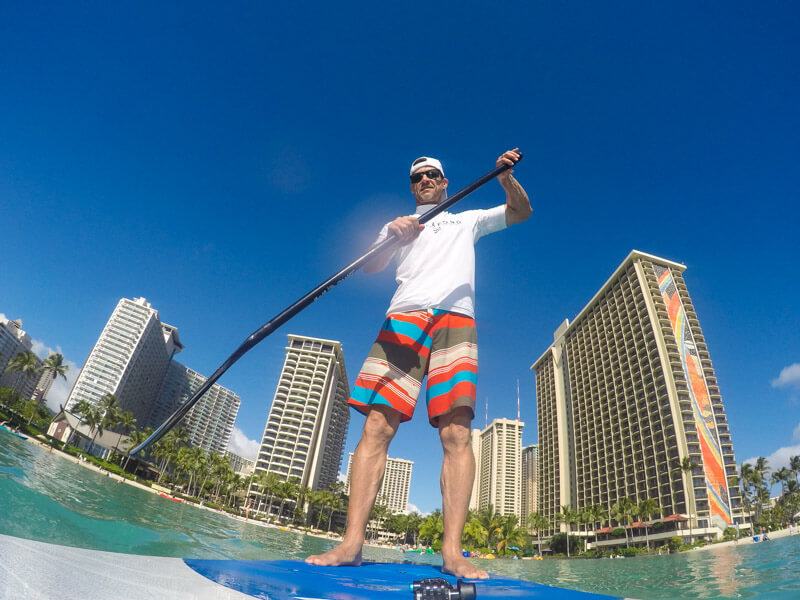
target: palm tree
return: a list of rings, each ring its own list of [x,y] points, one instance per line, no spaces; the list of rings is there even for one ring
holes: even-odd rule
[[[685,506],[687,513],[689,513],[689,477],[692,473],[694,469],[699,468],[701,465],[688,456],[685,456],[681,461],[674,460],[674,471],[681,471],[684,484],[684,492]],[[696,515],[688,514],[689,521],[689,539],[691,544],[692,534],[692,518]]]
[[[597,530],[599,529],[598,525],[602,526],[608,519],[608,512],[606,508],[599,504],[588,506],[584,512],[586,522],[592,525],[595,532],[595,542],[597,542]]]
[[[406,538],[410,532],[412,535],[413,545],[416,545],[420,527],[423,520],[422,515],[418,512],[413,512],[408,515],[406,523]]]
[[[579,515],[578,511],[573,510],[567,505],[561,505],[561,512],[556,514],[556,519],[560,522],[567,524],[567,529],[566,533],[567,537],[567,556],[569,559],[569,538],[571,531],[571,525],[576,523],[579,519]]]
[[[436,509],[433,513],[424,518],[420,526],[419,537],[428,540],[430,546],[433,546],[437,541],[441,541],[443,536],[443,517],[440,509]]]
[[[791,480],[792,476],[792,471],[785,467],[781,467],[780,469],[772,473],[771,482],[773,485],[780,482],[781,488],[781,495],[785,494],[785,487],[787,482]]]
[[[21,412],[23,418],[27,418],[27,423],[29,427],[33,418],[38,414],[40,406],[38,402],[34,399],[30,399],[22,405]]]
[[[188,433],[184,427],[180,427],[170,431],[160,440],[153,445],[153,455],[159,463],[159,473],[158,483],[162,480],[167,469],[172,461],[176,458],[179,448],[189,440]]]
[[[322,516],[324,516],[324,509],[327,501],[326,496],[329,495],[334,495],[328,490],[318,490],[310,492],[308,499],[310,506],[317,509],[317,522],[316,529],[320,529]]]
[[[769,493],[764,494],[762,490],[766,489],[766,480],[767,474],[770,470],[767,459],[763,457],[758,457],[752,469],[751,482],[754,487],[754,497],[756,508],[756,520],[760,521],[764,503],[769,501]]]
[[[147,428],[141,431],[134,428],[133,430],[129,432],[129,439],[124,443],[126,456],[125,462],[122,468],[126,470],[130,457],[129,450],[144,442],[153,432],[152,428]]]
[[[541,547],[541,530],[547,530],[553,527],[552,522],[544,515],[538,512],[532,512],[528,518],[528,525],[537,532],[539,552],[540,557],[542,552]]]
[[[465,521],[465,525],[463,534],[464,544],[478,548],[486,547],[487,543],[486,536],[487,532],[483,527],[476,517],[477,513],[473,510],[469,510]]]
[[[304,515],[304,520],[303,525],[307,527],[308,523],[309,512],[308,500],[311,492],[311,488],[307,486],[298,485],[296,492],[296,506],[302,507]]]
[[[17,354],[11,359],[6,367],[6,372],[18,372],[23,374],[26,380],[34,377],[40,372],[41,368],[36,354],[30,351],[25,351]]]
[[[115,426],[118,426],[123,429],[128,436],[135,425],[136,420],[130,411],[125,411],[117,415],[118,417]],[[119,453],[119,449],[117,445],[117,441],[114,448],[117,453]]]
[[[257,509],[260,512],[266,512],[267,517],[270,517],[273,498],[278,487],[282,480],[277,473],[264,471],[259,471],[254,479],[250,488],[257,488],[257,492],[260,496],[259,501],[259,506],[263,507],[263,503],[267,499],[269,500],[267,510]]]
[[[494,510],[494,506],[490,504],[485,508],[477,512],[473,518],[477,523],[485,539],[485,547],[490,548],[495,546],[502,527],[501,515]]]
[[[292,476],[278,485],[276,489],[276,494],[281,500],[279,512],[279,519],[283,519],[283,514],[285,503],[289,498],[295,497],[300,480],[297,476]]]
[[[387,501],[385,497],[381,497],[374,505],[370,512],[370,518],[369,522],[372,526],[373,532],[373,540],[377,539],[379,529],[383,528],[383,524],[388,517],[392,514],[391,511],[386,503]]]
[[[638,506],[638,514],[643,518],[649,521],[653,514],[660,513],[660,504],[654,499],[650,498],[646,498],[641,500]],[[649,534],[648,527],[645,527],[647,549],[649,550]]]
[[[617,520],[618,523],[622,524],[625,532],[626,547],[629,547],[629,542],[627,534],[627,528],[624,524],[630,525],[632,522],[632,518],[637,509],[637,505],[632,499],[625,497],[618,499],[616,503],[612,506],[611,513],[612,517]]]
[[[50,375],[54,383],[60,375],[66,382],[66,373],[69,369],[68,365],[64,364],[64,358],[62,354],[58,353],[52,353],[42,362],[41,371]],[[41,397],[36,399],[42,403],[44,400],[44,395],[43,390],[44,386],[37,386],[37,389],[35,393],[41,395]]]
[[[790,470],[793,474],[796,482],[800,483],[800,480],[797,479],[800,475],[800,455],[796,455],[789,458],[789,466]]]
[[[525,529],[519,526],[519,522],[518,518],[515,514],[511,514],[504,517],[501,527],[500,536],[500,540],[496,547],[498,553],[513,547],[520,548],[524,543],[524,537],[526,533]]]
[[[116,396],[110,393],[106,393],[92,408],[86,416],[86,420],[90,427],[90,430],[94,432],[92,440],[92,445],[94,445],[98,435],[102,435],[106,429],[115,426],[118,421],[119,410],[116,406],[117,400]]]
[[[344,506],[344,502],[342,496],[332,491],[330,491],[326,498],[326,506],[329,510],[327,531],[331,530],[332,515],[333,517],[334,512],[341,510]]]

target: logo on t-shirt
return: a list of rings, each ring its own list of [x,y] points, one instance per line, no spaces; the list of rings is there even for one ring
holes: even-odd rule
[[[431,225],[432,233],[439,233],[442,229],[443,226],[448,226],[459,225],[462,223],[460,219],[456,218],[449,218],[451,219],[446,219],[434,221]]]

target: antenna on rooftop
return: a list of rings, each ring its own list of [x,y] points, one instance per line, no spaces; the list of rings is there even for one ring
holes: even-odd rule
[[[485,424],[484,428],[486,428],[488,425],[488,396],[486,397],[485,408]]]
[[[519,423],[520,419],[520,402],[519,383],[519,379],[517,379],[517,420]]]

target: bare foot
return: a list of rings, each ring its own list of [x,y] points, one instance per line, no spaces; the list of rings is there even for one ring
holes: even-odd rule
[[[305,562],[309,564],[325,566],[359,566],[362,561],[362,555],[360,546],[354,551],[344,547],[344,543],[320,555],[313,555],[306,558]]]
[[[442,570],[446,573],[459,577],[470,579],[488,579],[489,576],[487,572],[475,566],[462,556],[456,556],[452,560],[445,558]]]

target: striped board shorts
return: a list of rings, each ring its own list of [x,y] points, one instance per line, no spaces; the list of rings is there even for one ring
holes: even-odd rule
[[[388,316],[357,378],[349,403],[353,407],[366,415],[372,405],[390,406],[401,414],[401,422],[411,420],[423,380],[427,373],[427,406],[429,423],[436,428],[440,416],[460,406],[467,406],[474,413],[477,379],[477,339],[474,319],[461,314],[435,309],[392,314]]]

